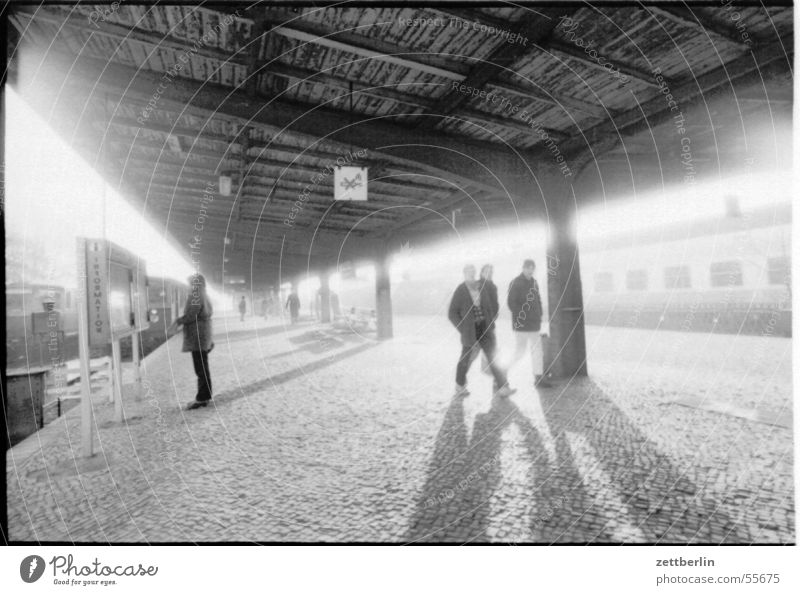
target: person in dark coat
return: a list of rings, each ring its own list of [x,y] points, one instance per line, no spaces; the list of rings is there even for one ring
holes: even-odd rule
[[[495,362],[495,354],[496,342],[494,332],[495,321],[499,313],[496,299],[492,299],[490,287],[475,280],[475,266],[468,265],[463,268],[465,281],[456,288],[450,303],[448,314],[449,319],[461,336],[462,349],[456,370],[456,396],[465,396],[469,394],[466,385],[468,371],[472,361],[472,351],[476,345],[480,346],[487,358],[491,372],[495,379],[496,396],[506,397],[516,392],[508,386],[506,374]]]
[[[535,387],[550,387],[543,375],[543,351],[540,333],[543,311],[538,283],[534,277],[535,263],[531,258],[524,261],[522,273],[512,281],[509,287],[507,302],[512,318],[512,328],[516,342],[516,349],[511,361],[512,365],[521,359],[529,346],[531,356]]]
[[[242,296],[240,301],[238,305],[238,307],[240,314],[240,321],[244,321],[244,319],[246,312],[246,301],[245,296]]]
[[[191,290],[186,303],[183,315],[176,319],[176,324],[183,326],[183,352],[191,352],[198,385],[196,399],[187,406],[189,410],[207,406],[212,397],[212,386],[208,360],[208,354],[214,347],[211,318],[213,314],[213,307],[207,295],[205,278],[201,275],[197,274],[189,278]]]
[[[485,264],[480,271],[479,282],[486,291],[491,305],[491,311],[499,313],[499,309],[498,290],[493,281],[493,265],[489,264]],[[484,354],[482,359],[481,368],[484,373],[491,375],[491,371],[488,360]],[[473,349],[472,356],[472,363],[480,355],[481,351],[480,345],[476,345]]]
[[[293,290],[289,295],[287,301],[286,306],[290,311],[291,319],[291,323],[295,324],[298,320],[300,305],[300,301],[296,291]]]

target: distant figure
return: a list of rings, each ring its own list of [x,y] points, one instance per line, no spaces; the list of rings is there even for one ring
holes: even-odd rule
[[[240,301],[238,307],[240,314],[240,321],[244,321],[246,310],[246,301],[245,296],[242,296]]]
[[[294,324],[298,321],[300,305],[300,301],[296,291],[293,290],[289,295],[286,304],[286,308],[288,308],[290,312],[291,318],[291,323]]]
[[[333,314],[333,319],[335,320],[341,317],[341,312],[339,299],[337,293],[331,290],[330,295],[330,303]]]
[[[449,307],[448,318],[461,335],[462,351],[456,369],[456,396],[465,396],[469,394],[467,387],[467,374],[472,361],[472,350],[478,344],[487,358],[491,372],[495,379],[495,396],[507,397],[516,392],[508,386],[506,375],[495,361],[496,342],[494,332],[495,321],[498,315],[496,300],[492,298],[490,288],[475,280],[476,271],[474,265],[466,265],[463,270],[465,281],[456,288]]]
[[[205,278],[197,273],[189,278],[191,290],[186,303],[183,315],[177,318],[175,324],[183,326],[183,341],[182,352],[192,352],[194,369],[197,379],[198,390],[194,401],[190,402],[186,408],[190,410],[206,406],[212,398],[212,386],[208,361],[208,353],[214,348],[211,318],[213,314],[213,307],[207,296]]]
[[[545,388],[550,387],[543,375],[543,352],[540,334],[542,316],[543,312],[538,283],[533,277],[535,270],[535,262],[531,259],[526,259],[523,264],[522,273],[512,281],[509,287],[507,303],[512,315],[512,327],[516,340],[516,349],[512,359],[512,365],[521,359],[528,345],[530,350],[535,386]]]

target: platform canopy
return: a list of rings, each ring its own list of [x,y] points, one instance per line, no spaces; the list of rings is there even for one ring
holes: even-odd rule
[[[767,169],[788,168],[792,156],[776,149],[781,135],[790,134],[793,48],[791,7],[736,7],[736,20],[726,6],[584,4],[538,5],[390,4],[284,7],[272,1],[269,5],[220,3],[205,7],[132,4],[14,6],[9,13],[9,79],[67,140],[183,246],[199,241],[200,265],[218,283],[227,275],[244,276],[256,284],[372,254],[409,237],[432,237],[452,232],[452,212],[457,209],[459,230],[543,216],[563,196],[563,183],[572,188],[579,204],[612,199],[643,187],[740,171],[745,162]],[[333,175],[322,175],[338,162],[368,166],[369,201],[333,201]],[[219,195],[219,175],[231,177],[231,196]]]

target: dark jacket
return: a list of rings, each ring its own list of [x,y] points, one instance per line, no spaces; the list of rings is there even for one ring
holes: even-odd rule
[[[485,290],[486,294],[488,297],[491,310],[494,314],[491,320],[491,326],[494,327],[494,323],[499,313],[500,308],[499,307],[498,290],[496,285],[490,280],[480,279],[479,282]],[[481,299],[482,305],[484,301],[483,293]]]
[[[542,307],[538,283],[534,278],[528,279],[522,274],[513,279],[509,287],[507,303],[511,313],[513,331],[529,332],[539,331],[541,327],[542,313]]]
[[[456,289],[451,300],[448,312],[448,318],[460,333],[462,345],[467,346],[474,345],[477,341],[474,316],[472,308],[473,304],[471,295],[465,283],[461,283]],[[487,322],[487,332],[493,331],[495,322],[498,315],[497,288],[489,281],[485,283],[479,282],[481,307]],[[494,295],[491,294],[494,287]]]
[[[200,351],[211,351],[213,344],[212,327],[211,318],[213,314],[213,308],[204,291],[196,298],[191,292],[188,296],[183,316],[177,318],[176,322],[183,325],[183,352]]]

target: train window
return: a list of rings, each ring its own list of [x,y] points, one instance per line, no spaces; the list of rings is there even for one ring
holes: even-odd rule
[[[602,272],[595,274],[595,292],[612,292],[614,288],[613,287],[613,274],[610,272]]]
[[[626,285],[628,290],[646,290],[648,284],[647,271],[642,269],[640,270],[632,270],[627,272]]]
[[[769,284],[774,285],[790,284],[791,274],[791,267],[789,258],[784,256],[778,257],[768,258],[767,262],[768,278]]]
[[[742,270],[741,262],[737,261],[726,261],[722,262],[712,263],[710,269],[710,278],[712,287],[733,286],[739,286],[743,285]]]
[[[666,267],[664,272],[665,276],[665,289],[691,288],[691,284],[690,271],[688,267],[684,266],[674,266],[672,267]]]

